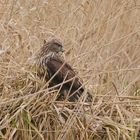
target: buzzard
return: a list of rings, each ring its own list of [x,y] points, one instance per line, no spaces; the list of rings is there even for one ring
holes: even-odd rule
[[[58,87],[61,89],[59,94],[57,98],[57,100],[61,100],[66,98],[66,96],[68,100],[73,102],[77,101],[84,91],[81,80],[80,79],[70,65],[64,61],[64,60],[60,53],[64,52],[63,51],[63,47],[62,43],[58,40],[56,39],[52,39],[52,40],[47,42],[45,41],[44,40],[44,44],[39,51],[37,57],[38,72],[39,77],[45,77],[43,78],[47,81],[50,80],[49,85],[49,87],[53,87],[54,86],[59,85]],[[91,101],[91,96],[88,92],[88,97]]]

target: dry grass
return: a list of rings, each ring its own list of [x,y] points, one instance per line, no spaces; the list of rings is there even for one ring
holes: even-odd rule
[[[140,140],[140,4],[139,0],[50,0],[5,0],[0,2],[0,139],[19,140],[39,140],[43,139],[50,140],[89,140],[93,139],[98,140]],[[45,88],[45,84],[41,80],[37,78],[34,68],[30,60],[41,46],[44,39],[49,39],[55,37],[59,38],[64,42],[66,59],[75,69],[83,80],[86,87],[93,95],[93,100],[92,105],[84,104],[81,100],[76,104],[74,109],[69,108],[68,102],[55,102],[55,93]],[[66,120],[62,113],[68,116]]]

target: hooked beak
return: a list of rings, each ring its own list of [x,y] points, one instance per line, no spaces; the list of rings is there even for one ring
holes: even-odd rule
[[[65,49],[61,48],[61,52],[64,52],[64,50]]]
[[[62,52],[64,52],[64,49],[62,49]]]

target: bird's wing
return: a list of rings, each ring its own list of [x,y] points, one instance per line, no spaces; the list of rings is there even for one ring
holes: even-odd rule
[[[55,55],[51,57],[47,60],[46,59],[46,64],[48,71],[49,74],[50,72],[50,77],[51,77],[55,74],[56,74],[55,79],[59,81],[57,83],[63,82],[64,78],[66,80],[69,80],[73,78],[73,76],[74,78],[75,76],[73,85],[75,88],[79,88],[82,85],[79,78],[77,76],[76,78],[76,73],[74,71],[71,66],[62,59],[56,55]]]

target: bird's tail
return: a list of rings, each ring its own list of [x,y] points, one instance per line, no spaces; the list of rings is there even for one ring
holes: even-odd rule
[[[80,89],[76,92],[72,92],[72,94],[70,95],[68,100],[74,102],[78,101],[81,96],[83,95],[84,91],[84,89],[82,88]],[[92,95],[88,92],[84,94],[87,94],[85,95],[86,97],[85,102],[92,102]]]

